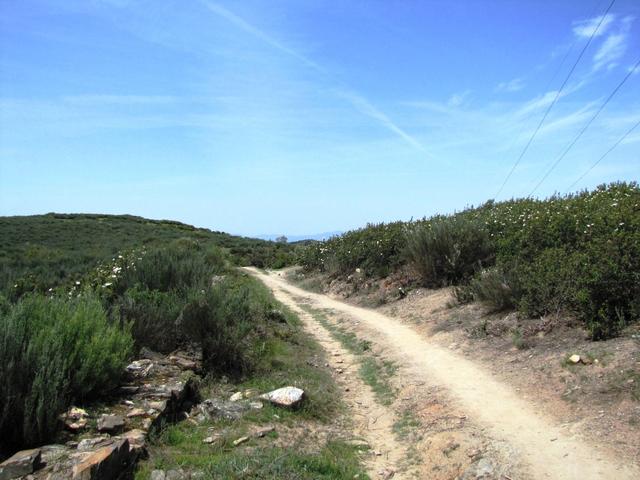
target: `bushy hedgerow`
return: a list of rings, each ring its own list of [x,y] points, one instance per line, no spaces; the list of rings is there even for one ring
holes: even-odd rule
[[[2,390],[0,401],[0,447],[15,447],[36,445],[50,439],[56,430],[59,415],[71,401],[82,401],[117,385],[131,351],[132,339],[128,330],[110,323],[99,299],[90,292],[85,292],[76,298],[49,297],[33,294],[25,296],[13,307],[4,311],[0,320],[0,383]]]
[[[565,196],[554,196],[545,200],[521,199],[496,203],[491,200],[478,208],[471,208],[447,218],[454,223],[474,225],[474,229],[460,236],[446,234],[428,235],[428,225],[442,221],[440,217],[405,223],[396,223],[386,243],[402,246],[408,230],[407,255],[403,256],[402,247],[377,256],[377,272],[392,271],[408,261],[417,266],[423,283],[431,286],[449,283],[466,286],[459,293],[461,298],[471,295],[497,309],[516,307],[525,314],[534,316],[567,311],[584,322],[594,339],[606,338],[616,334],[626,325],[640,319],[640,188],[636,182],[602,185],[593,190]],[[355,233],[350,231],[345,236],[314,244],[299,254],[299,260],[307,270],[330,271],[342,276],[360,267],[368,276],[372,273],[363,265],[373,255],[343,247]],[[445,267],[455,272],[455,259],[463,257],[461,243],[467,242],[468,251],[474,251],[474,241],[481,245],[478,263],[471,254],[462,273],[443,273]],[[365,245],[375,245],[382,235],[372,227],[357,231],[357,236],[369,239]],[[478,267],[491,265],[494,256],[496,269],[487,271]],[[485,237],[489,238],[491,247],[485,251]],[[468,281],[473,268],[477,269],[472,281]]]
[[[356,268],[360,268],[366,275],[374,277],[384,277],[401,265],[403,252],[406,244],[405,231],[405,225],[401,222],[370,224],[365,228],[348,232],[325,241],[313,243],[298,250],[298,261],[306,270],[317,270],[328,273],[333,276],[347,275],[353,273]]]

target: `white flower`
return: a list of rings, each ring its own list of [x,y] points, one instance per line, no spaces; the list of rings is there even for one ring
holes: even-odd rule
[[[80,281],[76,281],[75,283],[76,285],[80,285]]]

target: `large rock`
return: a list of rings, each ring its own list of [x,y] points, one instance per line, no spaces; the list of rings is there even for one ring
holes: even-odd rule
[[[41,453],[39,449],[32,449],[17,452],[11,457],[0,464],[0,480],[8,480],[33,473],[40,465],[41,461]]]
[[[99,419],[97,423],[97,428],[99,432],[104,432],[111,433],[119,430],[123,428],[125,424],[125,421],[123,417],[118,415],[102,415]]]
[[[207,399],[197,406],[197,412],[195,412],[196,419],[203,420],[207,420],[213,418],[222,418],[230,420],[236,420],[242,417],[251,408],[246,402],[234,402],[215,399]]]
[[[72,476],[73,480],[109,480],[117,478],[124,470],[128,468],[131,462],[135,459],[135,455],[130,448],[129,442],[126,438],[117,441],[94,452],[88,456],[82,461],[73,467],[72,472]]]
[[[299,406],[304,399],[305,393],[302,389],[291,386],[287,386],[267,393],[260,396],[260,398],[268,401],[277,406],[292,408]]]

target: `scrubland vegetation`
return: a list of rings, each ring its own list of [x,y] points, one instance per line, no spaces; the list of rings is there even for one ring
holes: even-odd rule
[[[166,220],[153,220],[127,215],[69,214],[51,214],[22,217],[0,217],[0,293],[15,299],[27,292],[34,291],[43,292],[71,281],[78,280],[99,262],[107,262],[127,249],[163,245],[176,239],[189,238],[205,244],[221,247],[236,265],[255,265],[260,268],[280,268],[293,262],[293,245],[241,237],[194,227],[178,222]]]
[[[279,314],[275,301],[260,283],[235,270],[233,265],[247,262],[246,253],[271,261],[281,253],[290,255],[289,247],[201,230],[171,222],[157,222],[131,217],[45,215],[41,217],[5,218],[0,220],[2,235],[2,293],[0,297],[0,384],[4,386],[0,402],[0,452],[35,445],[51,440],[59,427],[58,415],[73,403],[89,401],[117,386],[128,360],[143,346],[165,353],[190,342],[201,345],[206,374],[236,377],[254,372],[270,354],[269,346],[287,323]],[[268,256],[262,249],[272,249]]]
[[[623,327],[640,319],[640,188],[637,183],[616,183],[571,195],[555,196],[544,200],[522,199],[499,202],[490,201],[480,206],[447,216],[440,215],[415,221],[372,225],[308,246],[299,252],[299,261],[307,271],[322,271],[335,278],[345,277],[360,269],[360,274],[369,277],[382,277],[402,269],[411,270],[417,284],[429,287],[454,285],[457,298],[462,302],[476,300],[484,302],[496,310],[515,308],[529,317],[561,312],[572,314],[584,323],[594,340],[615,336]]]

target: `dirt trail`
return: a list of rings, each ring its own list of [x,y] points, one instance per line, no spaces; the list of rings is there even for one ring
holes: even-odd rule
[[[364,461],[371,478],[379,477],[401,479],[405,476],[398,472],[398,466],[402,463],[406,450],[393,436],[393,426],[396,420],[392,410],[377,403],[373,391],[357,376],[358,360],[337,341],[332,338],[329,332],[314,319],[312,315],[301,308],[293,298],[281,289],[268,284],[273,290],[274,296],[297,314],[304,324],[306,330],[313,335],[327,353],[327,362],[335,373],[337,384],[342,388],[344,401],[350,408],[353,424],[353,429],[356,439],[361,439],[370,447],[371,455]],[[254,269],[249,269],[267,283],[267,278]]]
[[[267,275],[252,269],[253,273],[276,292],[277,296],[289,305],[297,303],[292,296],[303,298],[317,308],[330,309],[352,318],[355,330],[377,332],[376,341],[383,343],[385,348],[396,353],[401,360],[399,375],[414,381],[418,380],[437,385],[445,390],[451,400],[473,421],[483,427],[483,434],[498,443],[509,445],[518,456],[518,463],[524,466],[521,475],[538,479],[552,479],[556,480],[573,479],[588,480],[635,479],[640,478],[640,468],[636,465],[623,464],[612,453],[566,432],[561,425],[535,410],[535,407],[508,386],[498,381],[481,367],[463,357],[432,343],[409,327],[392,318],[373,311],[347,304],[322,295],[306,291],[289,284],[276,273]],[[329,349],[339,349],[334,343]]]

